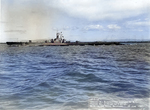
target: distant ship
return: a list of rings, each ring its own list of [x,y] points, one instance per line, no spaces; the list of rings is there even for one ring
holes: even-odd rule
[[[39,42],[32,42],[30,39],[29,42],[7,42],[6,41],[7,45],[12,46],[21,46],[19,45],[27,46],[25,45],[30,46],[78,46],[93,45],[93,46],[100,45],[124,45],[123,43],[125,42],[108,42],[104,41],[104,42],[99,41],[91,42],[83,42],[77,41],[73,42],[67,41],[65,40],[63,35],[62,32],[57,32],[56,34],[56,38],[52,39]]]

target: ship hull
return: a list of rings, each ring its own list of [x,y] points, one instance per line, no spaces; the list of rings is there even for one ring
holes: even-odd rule
[[[8,46],[9,45],[23,45],[23,42],[6,42]]]
[[[67,43],[44,43],[39,46],[69,46],[69,44]]]

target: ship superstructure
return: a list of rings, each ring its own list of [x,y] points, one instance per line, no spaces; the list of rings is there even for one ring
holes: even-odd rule
[[[67,41],[65,40],[63,35],[62,32],[57,32],[56,34],[56,38],[52,39],[49,41],[46,40],[45,43],[44,43],[39,46],[67,46],[69,44],[65,42]]]
[[[56,38],[55,39],[51,39],[51,43],[65,43],[66,41],[64,38],[64,37],[61,31],[60,34],[58,31],[56,34]]]

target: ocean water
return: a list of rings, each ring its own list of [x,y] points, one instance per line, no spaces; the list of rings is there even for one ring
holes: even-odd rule
[[[123,109],[149,110],[150,88],[150,44],[143,44],[121,45],[113,45],[107,46],[103,45],[97,46],[49,46],[41,47],[37,46],[29,47],[28,46],[12,47],[2,44],[0,46],[0,110],[100,110],[104,109],[119,110]],[[118,105],[111,105],[113,101],[118,101],[118,103],[123,103],[130,106],[124,106],[118,107]],[[108,103],[104,105],[104,101],[110,102]]]

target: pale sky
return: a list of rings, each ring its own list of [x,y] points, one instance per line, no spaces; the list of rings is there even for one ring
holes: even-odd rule
[[[134,40],[150,40],[150,0],[1,0],[0,33],[0,42],[13,41],[31,40],[40,39],[49,39],[54,38],[57,31],[63,32],[64,35],[67,40],[76,41],[76,40],[81,41],[103,41]]]

